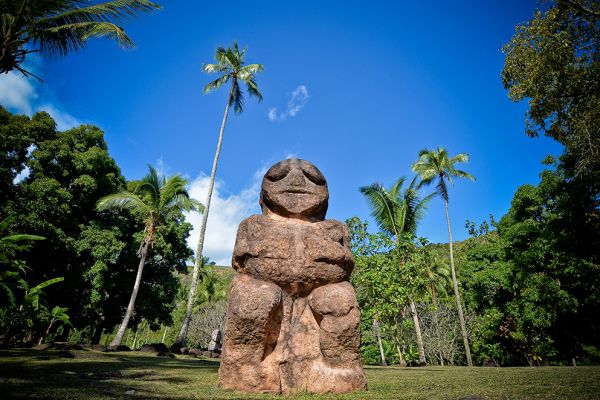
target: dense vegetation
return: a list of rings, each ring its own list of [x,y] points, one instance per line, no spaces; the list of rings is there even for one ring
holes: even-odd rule
[[[82,331],[84,340],[98,341],[104,329],[111,331],[123,316],[135,277],[138,258],[136,254],[144,237],[144,220],[130,212],[98,212],[95,205],[102,197],[124,190],[128,184],[110,155],[101,130],[93,126],[83,126],[57,133],[55,123],[49,115],[42,112],[31,117],[15,116],[0,108],[0,200],[0,219],[8,218],[10,222],[0,235],[29,234],[45,238],[29,244],[30,250],[0,248],[8,262],[2,264],[3,270],[12,272],[3,282],[2,304],[0,316],[4,343],[30,342],[39,337],[49,321],[51,309],[56,306],[67,307],[70,325],[55,326],[59,338],[66,338],[70,330]],[[171,315],[180,284],[172,272],[185,270],[187,261],[192,254],[185,241],[192,227],[183,221],[183,213],[171,215],[167,222],[156,229],[154,241],[136,306],[135,321],[147,320],[154,327],[171,322]],[[26,304],[29,288],[53,278],[65,279],[41,290],[34,304]]]
[[[600,312],[600,225],[598,183],[575,173],[569,165],[569,157],[565,155],[541,173],[541,182],[537,185],[523,185],[516,192],[509,210],[500,220],[480,223],[466,222],[472,237],[455,245],[456,266],[475,364],[525,365],[585,363],[600,362],[600,328],[596,317]],[[386,359],[392,362],[418,360],[417,341],[412,334],[415,325],[406,304],[411,296],[417,300],[428,363],[463,363],[465,354],[458,345],[460,328],[449,279],[449,259],[445,245],[429,245],[425,239],[405,241],[403,252],[406,262],[398,263],[389,238],[383,233],[371,234],[366,231],[367,223],[355,218],[348,220],[357,262],[357,272],[354,276],[363,309],[364,326],[368,333],[371,322],[368,318],[373,315],[388,315],[381,321]],[[378,362],[380,357],[373,334],[367,333],[363,339],[365,356],[369,362]]]

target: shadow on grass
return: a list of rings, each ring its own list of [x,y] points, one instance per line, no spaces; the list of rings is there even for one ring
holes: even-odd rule
[[[135,353],[102,353],[89,350],[66,351],[62,350],[46,350],[17,349],[0,351],[0,397],[5,398],[120,398],[124,396],[131,397],[130,393],[143,397],[180,398],[175,394],[166,397],[162,390],[172,386],[191,385],[199,374],[216,375],[219,365],[218,361],[196,359],[157,357],[152,355]]]

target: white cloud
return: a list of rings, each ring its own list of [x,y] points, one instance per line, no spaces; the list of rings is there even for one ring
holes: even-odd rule
[[[12,112],[31,116],[34,112],[45,111],[49,113],[57,123],[57,128],[61,131],[77,126],[82,122],[64,110],[54,102],[48,100],[52,97],[45,94],[40,94],[41,90],[40,83],[34,78],[29,78],[25,77],[20,73],[15,71],[11,71],[6,74],[0,74],[0,105]],[[35,67],[30,69],[35,71]]]
[[[31,115],[32,111],[32,102],[38,97],[36,89],[31,82],[31,78],[26,78],[20,73],[13,71],[11,71],[6,74],[0,75],[0,103],[1,105],[18,113]]]
[[[258,202],[261,180],[267,168],[263,167],[255,173],[252,183],[249,187],[236,194],[227,194],[224,190],[225,184],[221,181],[216,181],[212,196],[204,244],[203,254],[219,265],[231,265],[231,258],[238,226],[241,221],[252,214],[260,212]],[[202,174],[192,182],[189,192],[191,196],[204,204],[208,190],[210,177]],[[186,214],[186,220],[195,227],[188,239],[188,245],[195,251],[198,243],[201,215],[196,212]]]
[[[307,89],[305,85],[300,85],[293,91],[287,105],[287,109],[282,112],[278,112],[277,108],[270,108],[268,113],[268,117],[270,121],[274,122],[279,121],[283,121],[289,117],[293,117],[297,115],[308,102],[309,96]]]
[[[83,123],[75,117],[51,104],[44,104],[37,109],[37,111],[45,111],[49,113],[55,121],[57,125],[57,130],[64,131],[80,125]]]

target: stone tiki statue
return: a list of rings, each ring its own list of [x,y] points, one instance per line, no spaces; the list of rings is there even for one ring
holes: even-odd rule
[[[230,287],[219,381],[223,387],[252,392],[287,393],[297,391],[341,393],[366,388],[366,383],[359,352],[360,337],[359,327],[360,315],[354,288],[348,280],[354,266],[347,229],[341,222],[324,219],[328,204],[328,188],[324,177],[316,167],[305,160],[287,159],[272,166],[263,178],[260,200],[263,215],[254,215],[242,221],[238,230],[232,264],[237,273]]]

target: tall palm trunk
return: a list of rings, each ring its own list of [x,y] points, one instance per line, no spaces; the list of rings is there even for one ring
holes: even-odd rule
[[[376,319],[373,319],[373,327],[377,340],[380,352],[381,361],[381,365],[383,366],[387,366],[387,364],[382,343],[380,327],[378,319],[374,318]]]
[[[164,330],[162,337],[161,343],[164,343],[166,336],[168,328],[168,326],[166,326],[165,325]]]
[[[426,366],[426,361],[424,349],[424,345],[422,335],[418,313],[414,300],[410,296],[410,307],[417,341],[417,345],[419,353],[419,366]],[[401,265],[404,266],[406,260],[401,259]],[[400,243],[397,238],[397,247],[400,248]]]
[[[433,315],[433,325],[435,329],[435,336],[439,341],[439,333],[440,329],[439,324],[439,315],[438,317],[439,308],[437,296],[437,291],[434,283],[431,287],[432,300],[434,305],[435,311]],[[442,351],[440,346],[438,354],[440,361],[440,365],[444,367],[444,359]]]
[[[464,345],[467,361],[468,366],[472,366],[472,361],[467,332],[460,296],[456,274],[455,270],[453,252],[453,242],[450,224],[448,201],[449,200],[445,200],[445,208],[449,238],[450,263],[451,267],[451,272],[453,285],[457,307],[460,324],[462,333]]]
[[[419,366],[426,366],[426,361],[423,341],[421,329],[416,306],[412,298],[410,300],[410,307],[414,325],[415,325],[415,331],[416,335],[419,354]]]
[[[205,204],[205,208],[200,226],[199,239],[196,254],[196,258],[193,272],[186,313],[179,335],[173,347],[181,347],[185,345],[187,334],[191,320],[194,302],[198,285],[198,278],[202,264],[203,255],[203,247],[207,222],[218,163],[222,144],[223,136],[229,109],[233,99],[233,89],[234,85],[232,84],[224,114],[222,121],[217,147],[213,163],[208,192]]]
[[[120,346],[134,309],[136,299],[140,288],[143,270],[148,251],[149,246],[152,240],[152,231],[150,231],[145,238],[139,252],[140,260],[133,289],[125,315],[119,328],[116,336],[112,341],[109,347],[114,348]]]

